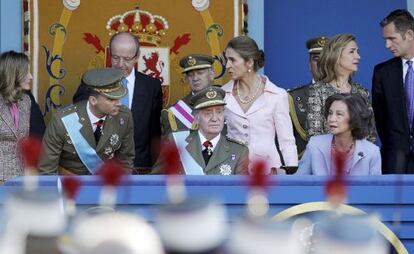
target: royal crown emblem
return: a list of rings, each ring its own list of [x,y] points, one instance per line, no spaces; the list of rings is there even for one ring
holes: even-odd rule
[[[318,46],[323,47],[324,47],[327,41],[327,38],[323,36],[320,38],[319,38],[317,42]]]
[[[122,14],[116,15],[112,17],[108,20],[106,28],[111,36],[119,32],[129,32],[137,36],[142,46],[156,46],[160,45],[162,38],[166,33],[166,31],[169,28],[168,23],[165,18],[159,15],[154,15],[150,12],[137,9],[133,10],[130,10]]]
[[[194,59],[194,58],[190,56],[188,59],[187,63],[189,64],[187,65],[194,66],[196,63],[196,59]]]
[[[217,96],[217,92],[213,90],[211,90],[206,93],[206,97],[209,99],[212,99],[216,97]]]

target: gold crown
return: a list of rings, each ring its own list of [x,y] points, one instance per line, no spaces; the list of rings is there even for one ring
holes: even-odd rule
[[[129,32],[137,36],[142,46],[156,46],[160,45],[161,41],[161,37],[165,35],[168,28],[168,23],[164,17],[158,15],[154,15],[150,12],[137,9],[131,10],[119,15],[113,16],[108,20],[106,28],[111,36],[119,32]]]

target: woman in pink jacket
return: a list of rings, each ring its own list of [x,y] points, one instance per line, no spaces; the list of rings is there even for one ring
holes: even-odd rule
[[[238,36],[229,41],[225,50],[225,55],[227,60],[226,69],[232,80],[222,87],[226,92],[225,100],[227,104],[225,110],[225,117],[227,125],[228,136],[243,142],[248,146],[249,152],[250,166],[252,166],[252,162],[256,160],[265,160],[267,164],[267,169],[270,174],[272,168],[279,169],[282,165],[282,160],[278,153],[275,141],[276,134],[280,150],[283,159],[286,166],[297,166],[298,162],[297,152],[289,111],[287,92],[283,89],[278,87],[274,84],[265,76],[257,74],[257,70],[264,66],[264,52],[260,50],[254,40],[246,36]]]

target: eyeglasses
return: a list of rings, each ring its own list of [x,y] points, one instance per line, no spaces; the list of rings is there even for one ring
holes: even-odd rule
[[[131,57],[123,57],[115,55],[111,55],[112,62],[117,62],[121,61],[121,58],[124,62],[131,63],[137,56],[137,54]]]

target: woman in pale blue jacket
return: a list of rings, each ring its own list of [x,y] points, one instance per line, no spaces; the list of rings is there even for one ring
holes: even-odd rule
[[[344,162],[342,170],[344,174],[353,175],[381,175],[381,155],[378,147],[365,139],[369,132],[373,126],[373,116],[365,99],[358,94],[336,94],[326,98],[324,114],[330,133],[330,134],[315,136],[311,137],[308,144],[305,152],[299,164],[297,174],[330,175],[336,174],[337,170],[334,158],[342,158]]]

